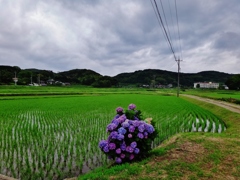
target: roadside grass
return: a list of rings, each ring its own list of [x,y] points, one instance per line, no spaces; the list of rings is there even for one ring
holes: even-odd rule
[[[202,132],[188,133],[180,133],[163,142],[160,146],[152,150],[149,157],[143,161],[118,165],[112,164],[111,166],[98,168],[88,173],[78,177],[79,180],[84,179],[129,179],[137,180],[158,179],[171,180],[180,179],[185,180],[214,179],[218,179],[222,180],[229,179],[240,179],[240,114],[234,113],[220,107],[208,103],[202,102],[186,97],[180,97],[205,109],[209,110],[223,120],[224,120],[227,126],[227,130],[222,133],[206,133]]]
[[[194,95],[202,97],[210,98],[220,100],[231,102],[231,100],[233,101],[234,99],[238,101],[240,101],[240,91],[231,90],[227,90],[209,89],[186,89],[185,91],[181,91],[182,94],[187,94]]]

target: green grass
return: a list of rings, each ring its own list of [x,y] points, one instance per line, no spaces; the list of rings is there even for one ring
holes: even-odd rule
[[[181,91],[182,94],[188,94],[204,97],[216,99],[224,99],[231,98],[235,99],[240,100],[240,91],[226,90],[219,90],[213,89],[215,90],[205,89],[188,89],[184,91]]]

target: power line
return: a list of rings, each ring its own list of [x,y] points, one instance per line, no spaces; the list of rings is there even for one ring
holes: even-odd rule
[[[180,34],[179,27],[178,18],[177,5],[176,0],[175,0],[175,4],[176,18],[177,22],[178,32],[179,45],[181,57],[182,59],[182,51],[181,47]],[[183,61],[179,59],[181,58],[179,58],[177,61],[178,67],[178,86],[177,97],[179,97],[180,82],[180,76],[179,78],[180,70],[180,61]]]
[[[183,61],[179,59],[177,60],[176,61],[178,65],[178,81],[177,85],[178,83],[177,93],[177,97],[179,97],[180,83],[180,72],[181,68],[180,67],[180,62]]]
[[[174,39],[176,40],[177,38],[177,30],[175,28],[173,20],[173,15],[170,3],[170,0],[168,0],[168,4],[171,17],[171,23],[173,30]]]
[[[162,30],[163,34],[164,34],[164,30],[162,26],[158,15],[156,11],[153,3],[152,4],[152,0],[150,0],[151,3],[156,17],[158,21],[158,23]],[[164,35],[165,40],[167,41],[167,39]]]
[[[153,4],[151,0],[151,3],[152,5],[156,16],[158,20],[159,25],[162,27],[164,36],[168,42],[168,43],[173,54],[175,60],[178,65],[178,84],[177,97],[179,97],[180,77],[179,79],[180,67],[180,62],[183,60],[180,60],[180,57],[177,59],[175,54],[171,40],[171,35],[169,30],[167,21],[165,13],[162,2],[162,0],[160,0],[161,5],[165,21],[168,31],[169,32],[167,32],[161,16],[158,6],[156,2],[156,0],[154,0],[154,5],[155,3],[156,11]],[[182,58],[182,53],[180,41],[180,33],[179,29],[178,18],[177,5],[176,0],[175,1],[175,9],[177,22],[178,34],[179,46],[179,50]],[[170,4],[168,0],[170,10],[171,12]],[[171,19],[172,17],[172,12],[171,14]],[[174,29],[174,26],[173,27]]]
[[[164,31],[164,33],[166,37],[169,44],[171,50],[173,54],[175,60],[177,60],[177,58],[176,57],[171,43],[167,32],[165,27],[161,16],[159,10],[158,6],[156,2],[156,0],[154,0],[155,6],[156,6],[157,14],[158,16]]]
[[[181,42],[180,33],[179,29],[178,16],[177,5],[176,0],[175,1],[175,5],[176,17],[178,30],[178,34],[179,44],[180,52],[181,56],[180,56],[182,60],[182,55]]]
[[[162,9],[165,21],[167,27],[168,33],[170,38],[169,38],[172,45],[172,42],[171,33],[170,33],[167,21],[164,9],[163,5],[162,0],[160,0],[160,2]],[[173,47],[173,49],[174,49],[174,48]]]

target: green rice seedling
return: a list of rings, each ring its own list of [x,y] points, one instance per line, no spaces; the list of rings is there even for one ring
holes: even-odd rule
[[[207,119],[202,119],[202,132],[204,132],[206,128],[207,124]]]
[[[116,95],[95,96],[55,97],[33,99],[17,99],[12,101],[6,100],[0,101],[0,105],[5,110],[0,112],[0,116],[5,120],[0,119],[0,132],[2,135],[0,138],[0,147],[2,164],[0,162],[0,173],[4,173],[2,169],[5,164],[17,162],[15,159],[20,159],[21,165],[16,166],[19,172],[16,178],[25,178],[28,171],[24,171],[21,167],[30,167],[31,174],[37,174],[40,179],[43,176],[38,173],[41,169],[44,171],[51,165],[51,167],[58,169],[63,173],[62,177],[70,173],[65,170],[61,171],[66,163],[69,170],[75,167],[77,163],[81,168],[85,162],[89,160],[90,169],[96,165],[100,166],[111,162],[99,150],[97,146],[99,141],[107,138],[106,129],[107,124],[111,121],[115,114],[114,109],[119,106],[126,106],[126,104],[135,103],[138,107],[138,109],[142,109],[145,116],[144,118],[151,117],[156,121],[156,126],[160,133],[152,145],[155,147],[168,137],[179,132],[192,131],[192,123],[196,121],[196,117],[204,120],[206,125],[206,119],[211,117],[209,113],[202,109],[179,98],[168,96],[139,95],[135,94],[120,94]],[[44,175],[44,179],[47,176],[59,177],[57,171],[53,171],[53,174]],[[14,114],[10,111],[16,106]],[[27,162],[27,157],[31,158]],[[12,148],[11,152],[7,151]]]
[[[209,121],[208,132],[212,132],[213,128],[213,123],[212,119],[209,119]]]

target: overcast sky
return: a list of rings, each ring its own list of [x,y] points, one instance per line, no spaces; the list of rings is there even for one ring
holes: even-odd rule
[[[120,73],[148,69],[159,69],[177,72],[177,64],[165,36],[154,12],[151,0],[0,0],[0,65],[18,66],[22,69],[31,68],[50,70],[57,72],[67,71],[73,69],[91,69],[103,75],[115,76]],[[181,58],[181,72],[188,73],[196,73],[201,71],[212,70],[235,74],[240,73],[240,0],[176,0],[178,19],[177,23],[175,4],[175,0],[156,0],[167,32],[177,58]]]

